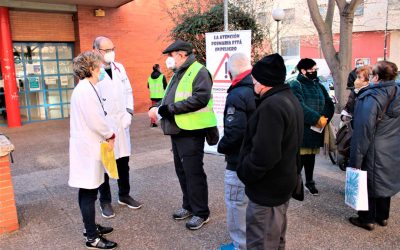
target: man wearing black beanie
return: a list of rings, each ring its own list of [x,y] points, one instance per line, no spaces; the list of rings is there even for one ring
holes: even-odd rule
[[[246,213],[246,235],[247,249],[285,249],[285,236],[287,224],[286,214],[292,193],[297,183],[297,176],[299,164],[299,151],[302,140],[303,130],[303,113],[299,102],[288,85],[284,84],[286,71],[283,59],[279,54],[273,54],[263,58],[255,64],[252,70],[252,77],[254,85],[254,92],[260,96],[257,108],[249,120],[240,155],[237,170],[238,177],[245,185],[245,191],[250,201]]]

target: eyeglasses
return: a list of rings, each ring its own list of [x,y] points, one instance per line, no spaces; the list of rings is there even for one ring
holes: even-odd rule
[[[116,48],[114,47],[110,49],[97,49],[100,51],[104,51],[105,53],[114,52]]]

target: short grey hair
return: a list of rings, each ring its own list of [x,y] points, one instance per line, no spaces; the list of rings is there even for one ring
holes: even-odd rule
[[[228,61],[228,66],[227,64],[228,70],[232,76],[232,80],[236,78],[239,74],[243,73],[243,72],[252,68],[250,61],[246,54],[239,52],[231,55]]]
[[[100,49],[100,47],[101,43],[105,40],[112,40],[107,37],[103,36],[99,36],[95,38],[93,42],[93,49]]]

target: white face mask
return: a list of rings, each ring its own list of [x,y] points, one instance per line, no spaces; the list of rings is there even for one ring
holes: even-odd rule
[[[172,70],[176,68],[176,63],[174,58],[172,57],[168,57],[166,60],[166,64],[167,68]]]
[[[114,51],[110,51],[112,52],[105,53],[103,57],[104,57],[104,61],[107,63],[111,63],[114,62],[115,58],[115,53]]]

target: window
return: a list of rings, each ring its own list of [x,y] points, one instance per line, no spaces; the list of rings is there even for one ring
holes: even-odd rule
[[[295,19],[295,9],[293,8],[289,8],[291,9],[284,9],[285,16],[283,20],[282,19],[282,24],[289,24],[294,23]]]
[[[282,56],[286,57],[290,57],[299,56],[300,54],[300,41],[298,37],[288,37],[286,38],[282,38],[281,41],[281,52]]]
[[[362,0],[360,4],[359,4],[355,10],[354,15],[357,16],[362,16],[364,13],[364,0]]]
[[[75,80],[73,74],[72,59],[73,61],[73,44],[69,43],[17,43],[13,44],[17,84],[19,91],[19,101],[21,113],[21,118],[23,122],[57,119],[69,117],[69,113],[68,109],[72,92],[75,85]]]

